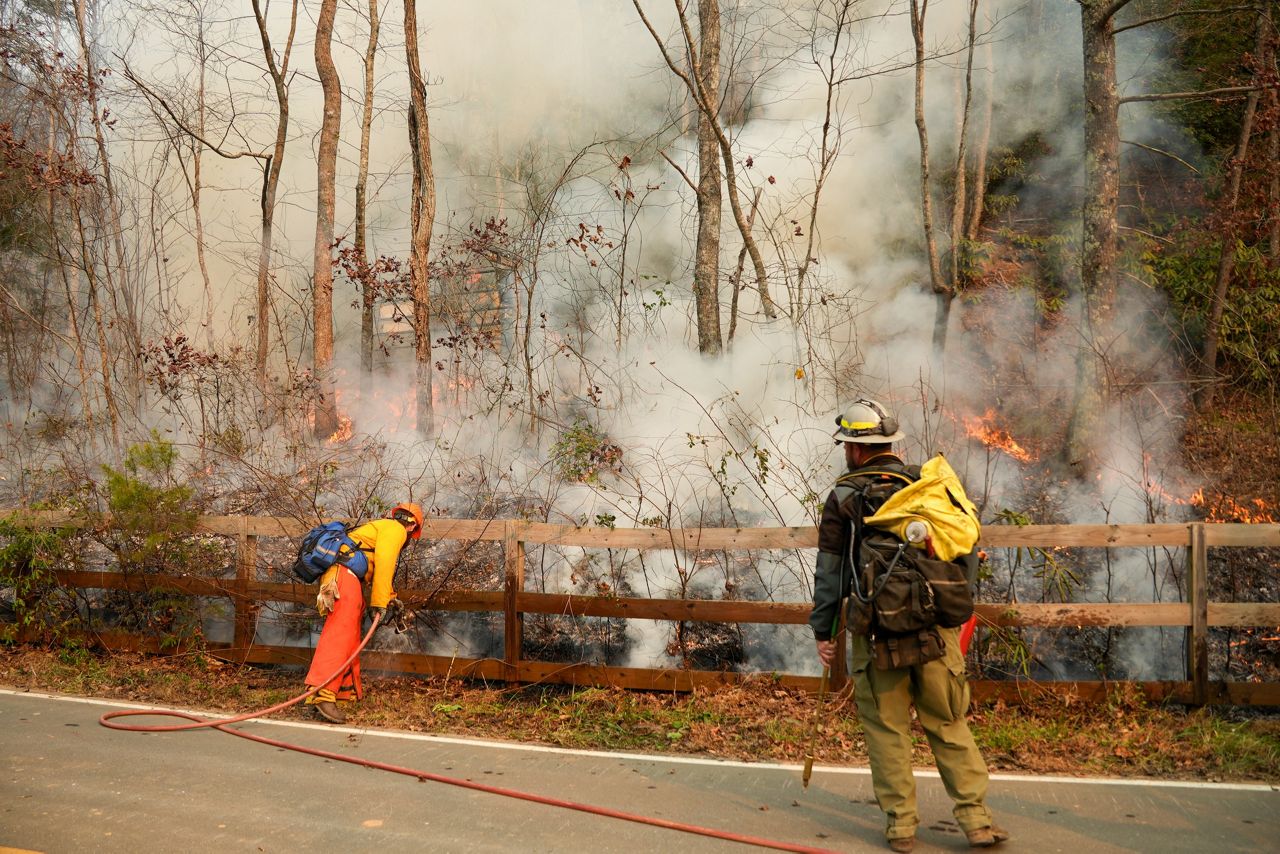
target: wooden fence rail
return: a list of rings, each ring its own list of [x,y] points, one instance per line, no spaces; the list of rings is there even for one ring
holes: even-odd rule
[[[524,590],[525,552],[528,545],[647,550],[787,550],[816,548],[816,529],[809,527],[730,529],[620,529],[564,526],[515,520],[429,519],[423,535],[429,539],[496,542],[504,546],[504,586],[502,591],[452,591],[437,593],[403,588],[398,594],[411,607],[452,612],[477,611],[503,613],[504,648],[502,661],[383,652],[366,653],[366,667],[413,673],[462,676],[510,681],[609,685],[642,689],[687,690],[738,681],[742,674],[676,669],[623,668],[581,663],[554,663],[526,660],[521,652],[525,614],[720,623],[804,625],[809,612],[809,603],[656,599],[540,593]],[[981,542],[985,548],[1186,548],[1188,602],[1179,603],[1053,603],[979,604],[977,610],[981,624],[1006,627],[1163,626],[1187,628],[1187,681],[1135,683],[1150,697],[1194,704],[1280,705],[1280,683],[1209,682],[1207,633],[1211,627],[1280,627],[1280,604],[1208,602],[1207,565],[1209,547],[1280,547],[1280,525],[1190,524],[987,526]],[[259,581],[257,577],[257,540],[262,537],[300,537],[310,526],[288,517],[201,517],[197,530],[236,538],[235,578],[69,571],[58,572],[59,583],[76,588],[142,590],[163,588],[190,595],[228,597],[236,609],[232,643],[210,645],[239,662],[303,664],[310,658],[311,649],[255,644],[257,616],[263,602],[312,603],[314,586]],[[975,681],[975,694],[1013,700],[1046,691],[1092,697],[1104,693],[1108,683],[1079,682]],[[83,528],[104,523],[54,511],[9,511],[9,519],[31,527]],[[140,637],[111,633],[96,638],[114,648],[151,649],[156,645]],[[817,677],[774,674],[779,683],[816,690]]]

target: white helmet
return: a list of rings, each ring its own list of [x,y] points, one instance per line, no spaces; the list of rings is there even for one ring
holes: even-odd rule
[[[905,433],[900,431],[897,419],[881,404],[871,399],[861,398],[846,408],[835,420],[838,429],[833,433],[833,438],[839,442],[875,444],[891,443],[905,438]]]

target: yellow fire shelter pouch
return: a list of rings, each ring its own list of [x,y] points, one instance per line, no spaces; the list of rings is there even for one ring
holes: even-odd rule
[[[925,525],[936,559],[948,562],[971,553],[981,536],[977,508],[967,497],[958,477],[942,454],[938,454],[921,466],[919,479],[890,496],[874,515],[865,518],[863,523],[892,533],[904,542],[909,542],[907,527],[912,521],[922,521]]]

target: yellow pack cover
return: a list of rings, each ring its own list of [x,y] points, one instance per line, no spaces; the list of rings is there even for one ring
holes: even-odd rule
[[[922,466],[920,479],[892,495],[874,515],[864,519],[864,523],[891,532],[906,542],[906,525],[915,520],[923,521],[927,526],[936,557],[946,562],[970,553],[977,544],[980,534],[980,525],[976,507],[967,497],[959,479],[942,454],[938,454]]]

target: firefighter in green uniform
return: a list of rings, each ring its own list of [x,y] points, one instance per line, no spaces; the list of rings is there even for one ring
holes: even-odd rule
[[[965,720],[970,697],[957,630],[935,627],[917,636],[895,638],[892,657],[881,647],[889,641],[874,631],[853,634],[850,660],[857,708],[867,746],[874,792],[887,821],[886,838],[892,851],[911,852],[919,820],[912,764],[911,708],[914,704],[947,792],[954,802],[954,814],[971,847],[988,847],[1007,840],[1010,834],[997,826],[984,803],[989,773]],[[836,417],[835,443],[843,445],[849,473],[841,477],[825,502],[819,527],[819,545],[814,584],[814,606],[809,619],[820,660],[828,666],[834,661],[836,618],[850,589],[852,570],[848,557],[855,528],[871,510],[863,507],[860,514],[856,497],[869,479],[904,475],[913,480],[917,474],[893,453],[893,443],[904,438],[895,418],[877,401],[862,398]],[[976,574],[976,557],[970,556],[971,584]],[[912,658],[929,660],[901,666]]]

